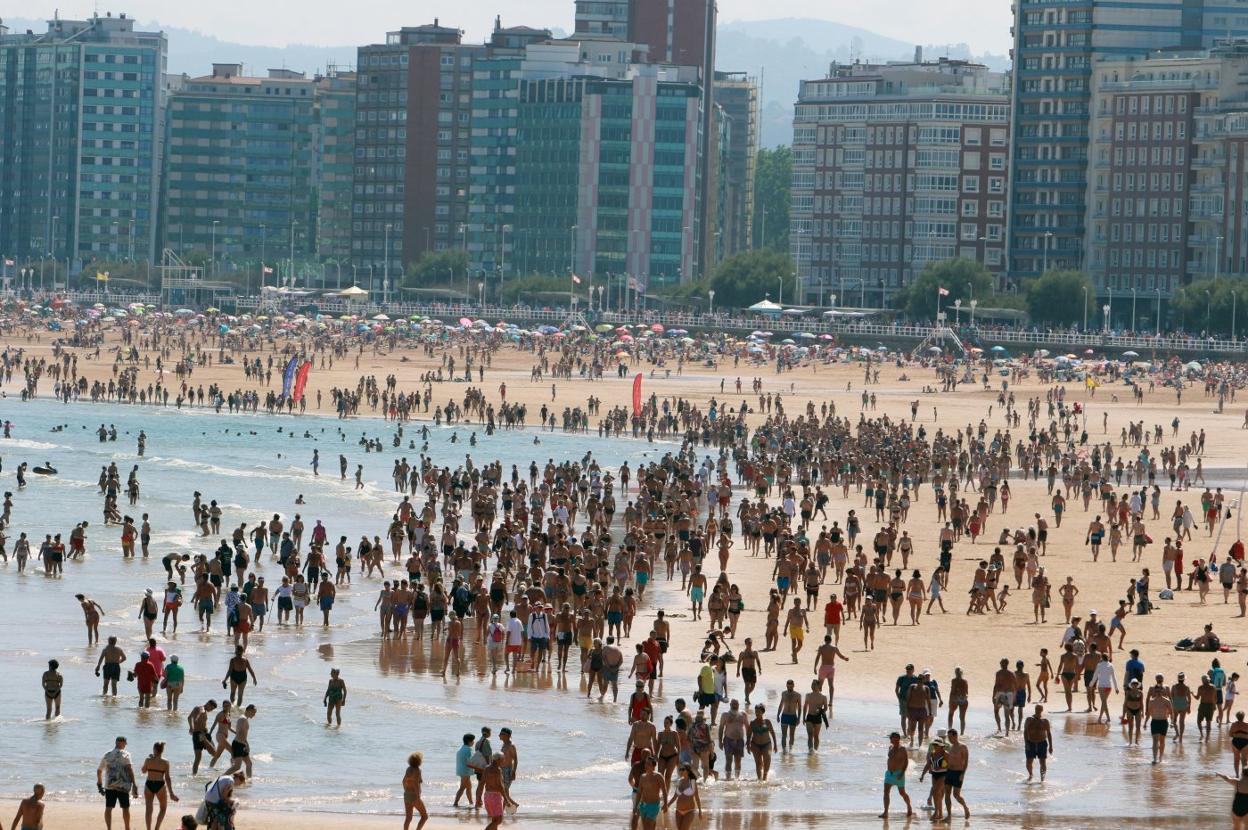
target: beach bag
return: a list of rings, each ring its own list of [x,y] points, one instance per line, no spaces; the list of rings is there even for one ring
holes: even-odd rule
[[[479,771],[485,769],[489,764],[488,760],[480,750],[475,750],[468,760],[467,764],[469,768]]]
[[[1169,589],[1164,589],[1158,593],[1159,599],[1168,600],[1173,600],[1175,594]]]

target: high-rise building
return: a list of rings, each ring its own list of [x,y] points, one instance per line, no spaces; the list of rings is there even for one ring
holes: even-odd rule
[[[352,255],[359,267],[369,266],[374,288],[385,290],[386,270],[390,289],[398,283],[406,264],[418,261],[423,254],[453,247],[468,217],[473,74],[475,61],[488,53],[486,44],[463,44],[461,30],[440,25],[437,19],[430,25],[407,27],[387,35],[386,43],[361,47],[358,51],[356,115],[356,160],[352,228]]]
[[[824,306],[834,292],[840,305],[883,305],[890,293],[908,285],[927,263],[959,256],[975,260],[1000,273],[1004,262],[1009,97],[1007,76],[973,63],[943,59],[932,62],[832,65],[827,77],[801,83],[794,119],[791,249],[804,299]]]
[[[520,77],[528,45],[550,40],[551,31],[521,26],[505,28],[497,18],[487,54],[474,63],[472,123],[470,154],[469,213],[466,227],[460,226],[455,246],[466,246],[471,268],[485,276],[501,278],[518,273],[519,265],[511,254],[514,247],[514,228],[517,116]]]
[[[603,279],[613,293],[624,292],[627,277],[641,290],[656,282],[671,283],[690,279],[695,267],[695,229],[701,85],[692,69],[644,65],[631,67],[623,78],[576,75],[521,81],[519,104],[515,226],[516,256],[525,271]]]
[[[350,143],[355,120],[350,117],[354,84],[350,74],[309,77],[300,72],[271,68],[263,78],[245,75],[241,64],[214,64],[210,75],[178,79],[171,85],[164,185],[163,244],[184,257],[194,250],[208,253],[210,274],[236,270],[258,275],[261,262],[281,265],[273,273],[288,280],[292,264],[344,245],[345,208],[332,204],[350,194]]]
[[[629,24],[631,0],[575,0],[575,36],[602,37],[623,41],[629,40]]]
[[[335,269],[349,268],[351,256],[351,209],[353,194],[356,74],[330,66],[324,76],[316,78],[315,118],[316,140],[314,179],[317,197],[317,226],[315,234],[316,253],[319,259],[330,262]]]
[[[1194,280],[1222,275],[1248,276],[1248,241],[1245,212],[1234,207],[1244,203],[1246,186],[1242,171],[1248,161],[1248,42],[1237,40],[1209,50],[1155,53],[1142,57],[1105,58],[1093,64],[1085,255],[1087,270],[1098,290],[1090,308],[1089,325],[1124,324],[1132,328],[1154,328],[1159,315],[1165,325],[1165,309],[1174,290]],[[1103,320],[1102,304],[1111,305],[1112,321]]]
[[[724,175],[719,183],[722,197],[718,226],[715,230],[717,241],[713,251],[713,259],[717,260],[752,247],[753,212],[755,173],[759,139],[758,104],[758,86],[754,79],[742,73],[727,73],[717,72],[715,76],[715,97],[718,118],[724,123],[719,135],[723,137],[723,152],[726,157]]]
[[[1128,3],[1094,0],[1072,3],[1061,0],[1021,0],[1014,4],[1011,169],[1009,221],[1009,276],[1015,280],[1038,275],[1046,264],[1051,268],[1084,268],[1088,181],[1089,107],[1093,66],[1103,59],[1142,57],[1157,49],[1197,49],[1237,33],[1236,18],[1227,16],[1226,9],[1205,4],[1202,0],[1134,0]]]
[[[51,19],[45,33],[13,34],[0,25],[0,253],[26,262],[51,254],[76,272],[93,261],[124,259],[150,260],[155,257],[159,164],[162,153],[164,106],[162,82],[167,57],[164,33],[136,31],[130,17],[95,16],[85,21]]]

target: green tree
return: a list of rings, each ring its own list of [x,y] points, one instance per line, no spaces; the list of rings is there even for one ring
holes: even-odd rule
[[[792,173],[792,152],[788,146],[780,146],[773,149],[762,148],[758,151],[756,163],[752,243],[755,247],[787,252],[789,248],[790,208],[790,196]]]
[[[1096,301],[1095,289],[1084,273],[1074,270],[1051,270],[1026,284],[1026,308],[1032,321],[1066,325],[1084,322],[1085,314],[1095,323]]]
[[[574,285],[568,276],[555,276],[539,274],[508,278],[498,289],[498,301],[505,305],[509,305],[520,302],[538,305],[550,304],[566,306],[569,290],[573,290],[582,309],[588,307],[588,283],[584,282],[580,285]]]
[[[955,300],[961,300],[966,306],[972,298],[986,304],[992,288],[992,275],[984,266],[977,262],[962,257],[928,264],[908,288],[900,302],[904,301],[906,311],[911,318],[931,320],[935,318],[938,298],[941,309],[951,309]],[[944,297],[938,293],[942,287],[949,293]]]
[[[1188,331],[1206,331],[1214,334],[1229,335],[1234,327],[1236,337],[1242,337],[1248,327],[1248,289],[1234,278],[1221,277],[1217,279],[1208,278],[1195,281],[1180,288],[1169,301],[1170,319]],[[1155,303],[1155,295],[1141,293],[1138,298],[1139,303]],[[1122,308],[1120,300],[1115,307]],[[1167,322],[1163,316],[1163,329]],[[1154,311],[1147,316],[1155,316]]]
[[[786,297],[793,301],[798,299],[796,290],[797,286],[792,262],[787,252],[772,250],[743,251],[720,262],[710,280],[708,287],[716,292],[715,308],[747,307],[769,296],[774,302]]]
[[[417,261],[408,265],[403,283],[404,287],[415,288],[438,286],[445,286],[449,283],[461,283],[467,271],[467,255],[461,248],[426,253]]]

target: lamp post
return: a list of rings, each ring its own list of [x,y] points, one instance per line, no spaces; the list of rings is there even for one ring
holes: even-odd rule
[[[972,299],[970,302],[970,326],[974,329],[974,318],[975,312],[978,302],[977,300]],[[1085,323],[1085,329],[1086,327],[1086,321]]]
[[[1082,287],[1083,297],[1083,321],[1082,330],[1085,334],[1087,331],[1088,301],[1088,291],[1086,285]]]
[[[213,220],[211,224],[211,239],[210,260],[209,273],[210,277],[215,276],[215,238],[217,225],[219,224],[219,220]]]
[[[709,303],[708,314],[713,316],[714,310],[714,305],[715,293],[716,293],[714,289],[709,289],[708,292]]]
[[[1224,239],[1224,236],[1217,236],[1215,239],[1214,275],[1214,287],[1216,288],[1220,270],[1220,253],[1221,245]]]
[[[1155,331],[1159,336],[1161,333],[1160,317],[1161,311],[1161,291],[1159,287],[1155,288],[1156,297]]]
[[[955,312],[955,327],[960,326],[960,315],[961,299],[959,298],[954,300]]]
[[[383,304],[388,304],[389,280],[390,246],[389,243],[390,233],[393,228],[393,224],[387,223],[384,227],[384,255],[382,296],[383,298]]]
[[[265,285],[264,273],[267,242],[267,224],[262,223],[259,225],[261,233],[260,289],[262,294]]]
[[[1136,303],[1137,299],[1137,289],[1132,286],[1132,310],[1130,330],[1133,334],[1136,331],[1135,327],[1137,324]]]
[[[134,256],[134,236],[135,222],[133,218],[130,218],[128,231],[129,235],[129,257],[133,262]]]
[[[1102,310],[1104,318],[1104,325],[1103,330],[1108,335],[1109,329],[1111,306],[1107,303],[1102,306]]]
[[[294,258],[295,254],[295,238],[296,228],[299,224],[297,220],[292,220],[290,228],[289,260],[288,281],[288,287],[293,288],[295,280]]]
[[[779,287],[778,292],[778,304],[783,307],[783,285],[784,279],[782,274],[778,278],[778,283]]]
[[[1205,326],[1205,332],[1208,333],[1210,328],[1211,300],[1211,294],[1209,290],[1204,291],[1207,300]]]
[[[1053,235],[1051,231],[1046,231],[1044,235],[1043,256],[1043,266],[1041,276],[1048,272],[1048,255],[1050,240]]]
[[[1233,288],[1232,293],[1231,337],[1231,340],[1234,341],[1236,336],[1236,317],[1237,297],[1237,293]]]
[[[479,307],[484,309],[484,297],[485,281],[478,281],[479,297]]]
[[[501,239],[500,262],[499,274],[500,286],[505,277],[506,269],[507,239],[507,235],[512,229],[511,225],[505,224],[501,226]]]

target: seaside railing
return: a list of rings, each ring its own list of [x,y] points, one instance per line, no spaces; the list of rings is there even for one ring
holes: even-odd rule
[[[777,337],[787,337],[797,333],[826,334],[862,339],[921,341],[937,333],[935,326],[853,319],[832,320],[801,316],[774,316],[721,312],[712,314],[655,310],[633,311],[593,310],[585,314],[589,322],[631,326],[660,324],[666,329],[683,328],[693,331],[718,330],[746,333],[759,330],[773,331]],[[1233,355],[1248,353],[1248,341],[1173,333],[1153,334],[1122,332],[1081,332],[1046,329],[957,326],[956,330],[971,335],[970,339],[985,349],[995,345],[1069,351],[1077,354],[1089,348],[1097,352],[1138,351],[1142,356],[1180,351]],[[502,321],[526,324],[561,326],[572,318],[566,309],[450,303],[401,303],[349,302],[342,300],[309,299],[297,308],[315,307],[320,313],[334,316],[353,314],[368,318],[383,313],[395,320],[418,315],[455,322],[462,318],[483,319],[492,324]],[[69,292],[66,296],[79,305],[98,303],[123,306],[131,302],[160,303],[160,295],[92,292]],[[283,309],[264,298],[247,297],[235,299],[233,306],[238,312],[281,313]]]

